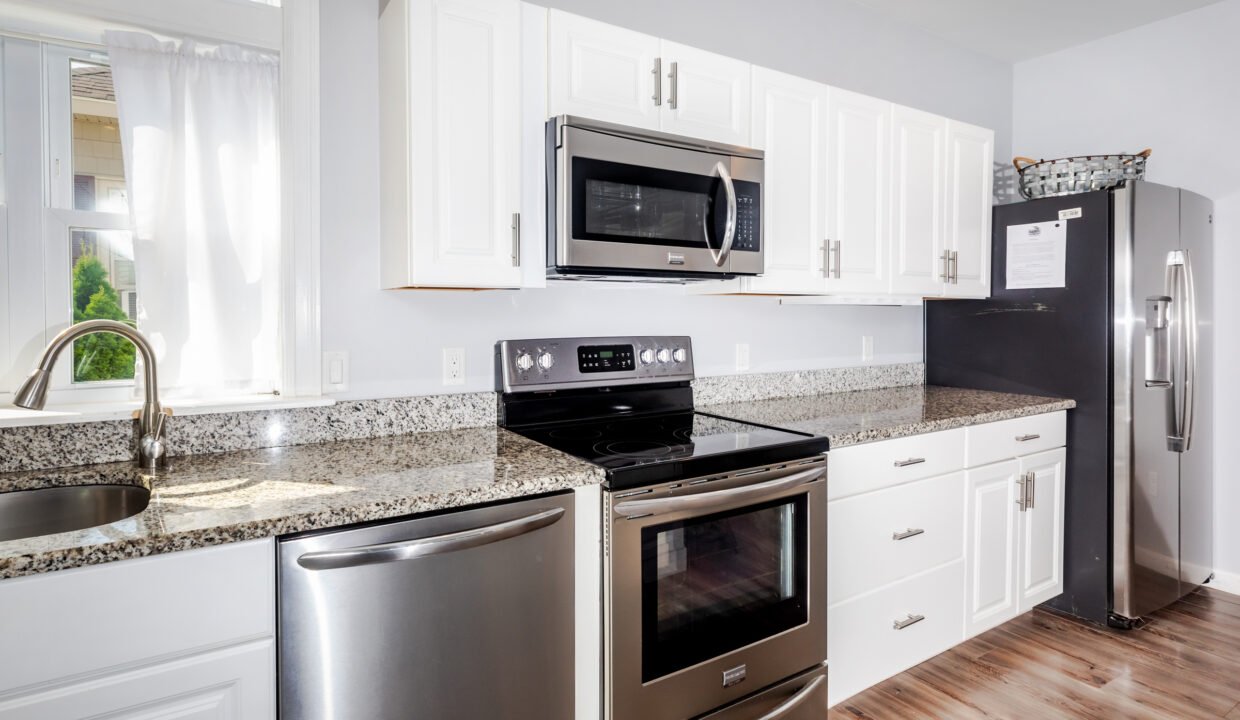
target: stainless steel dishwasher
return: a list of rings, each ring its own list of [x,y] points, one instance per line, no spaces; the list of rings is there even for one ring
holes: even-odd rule
[[[282,540],[279,545],[279,715],[287,720],[384,720],[571,719],[574,702],[573,510],[571,492],[498,505]]]

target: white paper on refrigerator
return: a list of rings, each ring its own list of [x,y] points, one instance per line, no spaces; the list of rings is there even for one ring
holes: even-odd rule
[[[1065,288],[1066,250],[1066,223],[1062,221],[1044,222],[1007,226],[1006,289]]]

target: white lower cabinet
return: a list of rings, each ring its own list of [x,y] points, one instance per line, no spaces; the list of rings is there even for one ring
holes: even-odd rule
[[[258,720],[275,717],[275,566],[273,541],[259,540],[122,561],[0,581],[0,720],[99,718],[226,720]]]
[[[1066,414],[1059,412],[841,448],[829,452],[828,567],[829,698],[832,705],[1062,593],[1062,569]]]

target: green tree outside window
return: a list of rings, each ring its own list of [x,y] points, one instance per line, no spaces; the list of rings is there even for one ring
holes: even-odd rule
[[[133,379],[135,371],[136,349],[128,339],[109,333],[98,333],[76,340],[74,344],[74,361],[73,378],[75,382]],[[96,319],[118,320],[134,326],[121,309],[119,295],[109,281],[107,270],[95,256],[87,254],[79,258],[73,268],[73,288],[74,322]]]

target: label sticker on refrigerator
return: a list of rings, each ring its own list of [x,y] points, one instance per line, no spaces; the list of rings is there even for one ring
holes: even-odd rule
[[[1075,208],[1072,208],[1060,210],[1058,214],[1059,220],[1063,221],[1070,219],[1074,219],[1082,217],[1082,210],[1079,206]]]
[[[1066,286],[1066,223],[1062,221],[1046,222],[1007,226],[1006,289],[1062,288]]]

